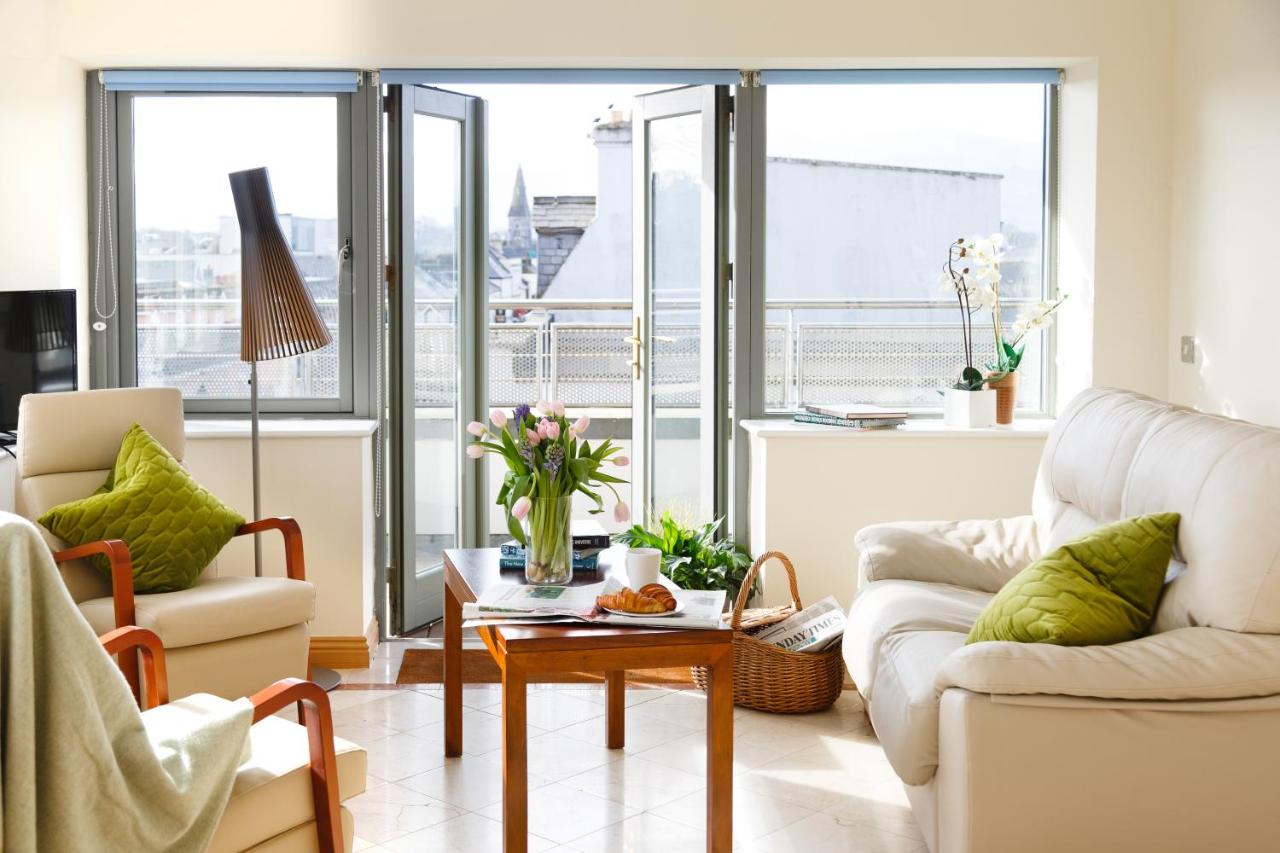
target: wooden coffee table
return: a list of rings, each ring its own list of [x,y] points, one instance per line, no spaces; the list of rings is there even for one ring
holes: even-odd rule
[[[692,665],[708,666],[710,678],[707,706],[707,851],[728,853],[732,848],[733,662],[730,629],[687,630],[556,625],[489,627],[478,631],[502,673],[503,767],[503,827],[505,853],[522,853],[528,848],[526,686],[543,676],[563,672],[601,672],[605,674],[607,712],[605,737],[608,748],[621,749],[624,744],[625,671]],[[446,593],[444,653],[445,755],[462,755],[462,603],[476,600],[489,586],[523,581],[522,571],[499,571],[499,549],[451,549],[444,552]],[[614,573],[623,581],[623,549],[614,548],[602,553],[600,571],[575,575],[574,584],[597,583]]]

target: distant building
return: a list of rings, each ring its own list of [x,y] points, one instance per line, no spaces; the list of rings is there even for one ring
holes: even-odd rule
[[[1001,174],[892,166],[867,163],[770,157],[766,163],[767,220],[766,277],[771,301],[793,298],[938,298],[937,278],[948,244],[958,236],[1001,232]],[[575,238],[566,258],[558,255],[545,271],[539,256],[539,295],[546,298],[600,297],[628,299],[632,290],[632,163],[630,122],[616,114],[592,130],[597,149],[598,179],[594,218]],[[666,195],[654,224],[655,255],[662,268],[655,270],[655,285],[667,295],[697,297],[697,250],[699,187],[693,179],[670,178],[656,190]],[[1024,272],[1022,263],[1009,263],[1005,271],[1012,291]],[[593,312],[555,312],[558,320],[589,321]]]
[[[518,166],[508,213],[508,229],[507,238],[503,246],[503,253],[506,257],[530,260],[535,257],[532,221],[523,175],[522,166]]]
[[[541,297],[550,283],[556,276],[564,262],[577,247],[585,231],[596,218],[596,198],[592,196],[535,196],[532,221],[537,240],[537,291],[536,296]]]

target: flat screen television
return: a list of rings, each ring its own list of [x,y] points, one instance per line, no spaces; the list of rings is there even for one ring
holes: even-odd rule
[[[0,291],[0,442],[7,437],[2,434],[16,431],[20,398],[25,394],[75,390],[77,386],[77,338],[75,292],[70,290],[45,290],[41,291]]]

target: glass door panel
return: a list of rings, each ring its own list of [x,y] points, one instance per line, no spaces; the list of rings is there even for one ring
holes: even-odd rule
[[[726,87],[691,87],[650,94],[637,99],[635,156],[637,257],[633,298],[637,314],[637,337],[633,393],[642,414],[635,423],[636,493],[650,515],[669,510],[687,522],[700,523],[725,513],[726,468],[724,415],[727,411],[727,215],[727,145],[728,99]]]
[[[392,287],[396,309],[393,325],[393,418],[399,426],[393,441],[393,470],[398,488],[392,518],[399,566],[392,583],[393,634],[409,633],[443,616],[443,550],[474,544],[473,514],[464,511],[471,490],[464,486],[462,444],[474,405],[474,380],[467,375],[468,318],[478,299],[472,252],[476,239],[477,220],[472,203],[475,164],[473,127],[478,103],[474,98],[425,87],[391,87],[391,202],[398,207],[398,227],[392,230]]]

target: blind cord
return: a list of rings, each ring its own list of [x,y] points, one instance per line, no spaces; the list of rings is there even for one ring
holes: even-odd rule
[[[98,147],[99,151],[98,164],[99,170],[96,190],[98,218],[95,239],[95,260],[92,303],[95,315],[100,322],[94,324],[95,329],[102,332],[107,327],[101,322],[115,317],[118,307],[118,285],[116,269],[116,257],[113,231],[111,227],[114,187],[110,181],[110,145],[108,95],[101,72],[99,72],[99,94],[100,106]],[[103,249],[104,232],[107,245],[108,281],[110,297],[110,311],[102,307]]]

